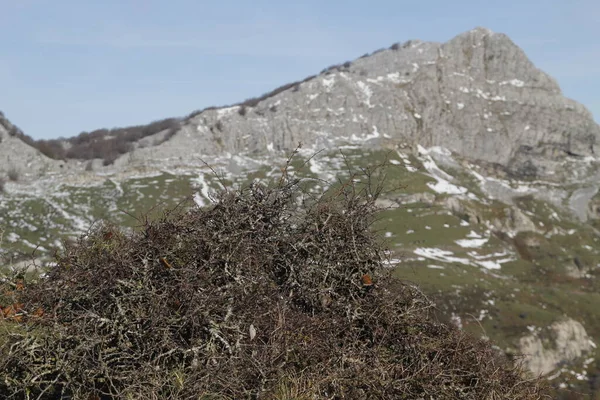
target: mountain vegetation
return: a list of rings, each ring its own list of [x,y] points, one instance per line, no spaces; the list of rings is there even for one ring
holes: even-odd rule
[[[43,279],[29,279],[19,270],[0,283],[4,318],[0,324],[5,333],[0,340],[0,396],[15,399],[325,399],[547,399],[547,386],[539,379],[534,379],[485,340],[475,338],[453,326],[439,323],[433,316],[434,304],[415,286],[392,277],[386,265],[386,246],[373,229],[378,199],[383,187],[379,168],[365,168],[320,194],[312,191],[306,181],[295,177],[287,166],[270,184],[252,183],[236,190],[225,185],[206,208],[180,206],[156,220],[141,219],[135,232],[128,233],[107,223],[98,225],[56,256],[56,264]]]
[[[148,124],[108,129],[104,128],[95,130],[91,132],[82,132],[76,136],[65,139],[44,139],[36,140],[26,134],[20,129],[6,120],[2,115],[0,122],[5,121],[4,126],[11,137],[15,137],[38,150],[47,157],[57,160],[65,160],[70,159],[83,160],[102,159],[105,165],[111,165],[116,158],[134,149],[133,144],[144,138],[166,130],[166,134],[162,141],[168,140],[179,129],[179,120],[175,118],[169,118],[152,122]]]

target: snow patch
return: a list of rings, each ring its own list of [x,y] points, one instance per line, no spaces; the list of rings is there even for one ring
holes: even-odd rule
[[[387,75],[388,80],[392,81],[394,83],[401,83],[400,74],[399,72],[394,72],[396,73],[391,73]]]
[[[524,82],[520,80],[516,79],[512,79],[512,80],[500,82],[499,86],[500,85],[502,86],[508,84],[517,87],[522,87],[524,86]]]
[[[17,234],[13,232],[11,232],[7,235],[6,239],[8,242],[13,243],[14,243],[20,239],[20,236]]]
[[[365,83],[361,81],[358,81],[357,84],[363,95],[366,97],[365,102],[369,108],[373,108],[374,107],[370,102],[373,93],[370,87]]]
[[[490,240],[487,238],[482,238],[480,239],[466,239],[456,240],[455,243],[464,248],[478,248],[482,246]]]
[[[383,264],[389,267],[396,266],[394,265],[398,264],[402,262],[402,260],[395,258],[391,258],[393,259],[385,260],[384,259]]]
[[[471,265],[471,263],[468,259],[456,257],[453,256],[453,252],[436,248],[418,248],[413,251],[417,255],[427,258],[442,262],[446,262],[450,263],[455,262],[460,263],[466,265]]]
[[[371,134],[368,134],[362,137],[360,137],[355,134],[352,135],[351,138],[352,141],[365,142],[369,140],[375,139],[379,137],[380,137],[380,133],[379,133],[377,128],[374,124],[373,126],[373,130]]]
[[[430,264],[426,267],[433,269],[445,269],[445,267],[443,266],[441,266],[433,264]]]
[[[233,106],[231,107],[221,108],[217,110],[217,114],[218,118],[220,118],[226,115],[228,115],[238,110],[239,108],[239,106]]]
[[[194,185],[200,191],[195,193],[193,199],[196,204],[200,207],[204,207],[210,202],[209,187],[204,174],[200,173],[196,178],[191,179],[191,181]]]
[[[422,161],[425,168],[436,181],[435,183],[427,183],[428,186],[437,193],[458,194],[464,194],[468,192],[466,188],[455,185],[449,182],[450,179],[454,179],[450,175],[440,169],[431,156],[430,153],[437,153],[446,156],[451,154],[448,150],[440,147],[434,147],[427,149],[418,144],[418,151],[423,157]]]
[[[478,264],[487,269],[493,270],[502,268],[501,267],[501,265],[499,262],[488,260],[484,261],[477,261],[477,265]]]
[[[328,91],[332,89],[335,82],[335,76],[332,76],[328,78],[323,78],[322,83],[323,85]]]
[[[442,179],[435,178],[439,180],[435,183],[427,183],[428,186],[433,190],[438,193],[457,194],[463,194],[467,192],[466,188],[459,187],[446,181]]]

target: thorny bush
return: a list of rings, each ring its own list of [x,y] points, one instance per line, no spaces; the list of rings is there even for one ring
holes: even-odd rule
[[[366,399],[539,399],[544,397],[540,380],[525,378],[521,369],[499,356],[489,343],[472,338],[453,327],[437,323],[431,316],[432,304],[413,286],[394,280],[386,267],[384,243],[370,228],[377,211],[375,202],[382,189],[368,168],[334,185],[320,195],[311,195],[305,184],[286,170],[280,180],[267,185],[253,183],[238,189],[222,189],[210,207],[172,210],[157,221],[147,222],[129,234],[105,223],[65,248],[45,277],[29,283],[15,278],[1,282],[4,316],[0,346],[0,394],[2,398],[27,399]]]

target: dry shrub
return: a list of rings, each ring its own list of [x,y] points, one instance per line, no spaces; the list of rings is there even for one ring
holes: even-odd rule
[[[36,140],[35,146],[41,153],[50,158],[57,159],[66,159],[66,154],[67,152],[64,146],[64,140]]]
[[[542,399],[539,381],[522,379],[522,370],[501,357],[488,344],[431,318],[432,305],[415,287],[393,280],[384,265],[383,242],[371,229],[381,186],[373,182],[370,169],[339,183],[317,197],[309,194],[304,182],[285,173],[280,180],[267,186],[254,183],[236,190],[225,189],[216,195],[214,205],[203,209],[173,210],[157,221],[143,223],[135,233],[127,234],[107,224],[95,228],[56,258],[57,264],[44,279],[26,285],[21,291],[12,290],[4,306],[19,305],[5,322],[14,325],[0,348],[0,395],[7,398],[71,399],[325,399]]]
[[[59,160],[72,159],[89,160],[97,158],[104,159],[105,165],[109,165],[121,155],[134,150],[132,144],[145,137],[164,131],[167,131],[161,143],[171,138],[179,130],[180,124],[179,119],[171,118],[155,121],[145,125],[141,125],[109,129],[104,128],[95,130],[91,132],[83,132],[76,136],[66,139],[35,140],[7,121],[0,114],[0,125],[7,127],[10,135],[18,138],[27,144],[37,149],[47,157]]]

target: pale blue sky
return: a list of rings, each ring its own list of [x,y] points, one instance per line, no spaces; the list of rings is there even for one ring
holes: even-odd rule
[[[0,0],[0,108],[9,119],[35,138],[73,136],[84,130],[144,123],[165,117],[180,116],[207,106],[233,103],[318,72],[327,66],[356,58],[367,52],[411,39],[443,42],[462,32],[481,26],[507,34],[524,50],[537,66],[556,78],[566,95],[583,103],[600,119],[600,0],[454,0],[412,0],[277,1],[271,0],[221,0],[217,1],[183,0]]]

